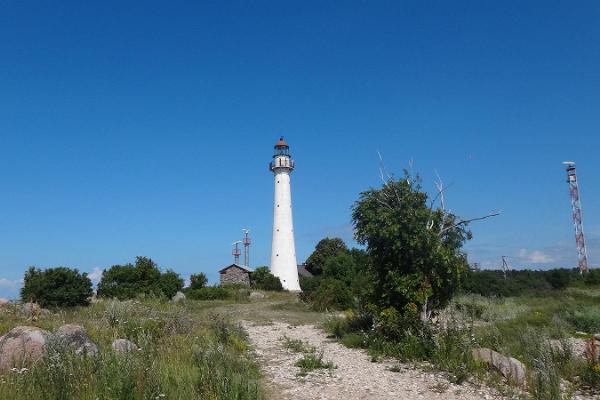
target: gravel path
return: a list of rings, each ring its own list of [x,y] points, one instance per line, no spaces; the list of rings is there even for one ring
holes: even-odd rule
[[[342,399],[346,400],[363,399],[442,399],[446,400],[461,399],[499,399],[503,398],[488,387],[479,387],[469,383],[454,385],[438,373],[424,371],[406,364],[400,364],[400,372],[389,371],[390,366],[399,364],[390,362],[374,363],[364,351],[348,348],[327,338],[323,332],[312,325],[291,326],[280,322],[262,326],[243,321],[242,323],[259,358],[271,392],[278,394],[281,399],[301,400],[306,399]],[[283,344],[283,336],[302,340],[322,351],[324,361],[331,361],[338,367],[331,370],[316,370],[303,377],[298,376],[300,369],[293,364],[303,356],[285,348]]]

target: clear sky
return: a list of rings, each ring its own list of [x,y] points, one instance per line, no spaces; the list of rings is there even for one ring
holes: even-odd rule
[[[539,268],[575,265],[576,258],[567,187],[562,161],[575,160],[578,166],[590,263],[600,267],[600,4],[596,1],[453,1],[348,1],[130,2],[1,1],[0,8],[0,296],[15,296],[26,266],[67,266],[90,272],[145,255],[185,276],[203,270],[214,283],[218,278],[217,270],[231,262],[230,243],[240,238],[242,227],[253,230],[252,266],[269,263],[273,182],[267,167],[277,137],[284,134],[298,165],[292,179],[298,261],[303,261],[323,236],[340,236],[352,243],[350,208],[362,190],[379,184],[377,151],[381,151],[388,169],[399,174],[411,159],[427,189],[432,189],[436,170],[448,185],[447,206],[463,217],[474,217],[501,208],[502,216],[472,225],[474,238],[467,247],[470,260],[494,268],[505,254],[513,266]]]

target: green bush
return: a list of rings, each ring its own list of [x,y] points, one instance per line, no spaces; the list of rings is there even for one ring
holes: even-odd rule
[[[586,307],[580,310],[569,312],[564,314],[564,319],[573,326],[576,330],[594,334],[600,332],[600,309],[596,306],[592,306],[590,307]]]
[[[162,293],[168,298],[172,298],[176,293],[182,289],[184,284],[184,280],[178,274],[170,270],[161,274],[159,281],[159,286]]]
[[[34,267],[30,267],[24,277],[24,284],[21,290],[21,299],[25,302],[33,300],[38,303],[43,307],[71,307],[81,305],[87,305],[92,294],[92,284],[86,273],[81,273],[76,269],[71,269],[63,267],[45,269],[41,270]]]
[[[192,289],[187,291],[187,297],[194,300],[223,300],[230,299],[234,298],[236,290],[231,288],[224,287],[218,286],[211,286],[198,289]]]
[[[121,300],[129,299],[141,296],[161,296],[172,297],[175,293],[183,288],[183,281],[178,274],[170,270],[162,274],[155,262],[149,258],[145,257],[136,257],[135,265],[130,263],[125,265],[115,265],[103,271],[102,278],[98,285],[98,297],[117,298]]]
[[[282,291],[283,289],[280,279],[276,277],[269,271],[268,267],[264,266],[256,268],[254,272],[252,272],[250,278],[251,278],[252,286],[253,287],[260,290],[275,291]]]
[[[333,310],[337,309],[342,310],[350,308],[354,305],[354,298],[349,288],[341,281],[333,279],[322,279],[317,289],[311,292],[302,292],[300,296],[301,300],[311,303],[314,309],[318,311]]]
[[[190,289],[200,289],[206,287],[208,280],[206,274],[202,272],[201,272],[197,274],[192,274],[190,277]]]

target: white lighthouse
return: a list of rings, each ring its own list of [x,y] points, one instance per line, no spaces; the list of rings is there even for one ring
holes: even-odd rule
[[[291,291],[300,291],[296,257],[292,213],[290,174],[293,170],[295,166],[289,152],[289,146],[282,137],[274,146],[274,152],[273,159],[270,164],[270,169],[274,174],[275,181],[274,202],[274,216],[272,242],[271,267],[270,265],[271,273],[279,278],[284,289]]]

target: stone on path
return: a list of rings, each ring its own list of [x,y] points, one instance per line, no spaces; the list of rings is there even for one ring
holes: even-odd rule
[[[40,359],[43,355],[47,343],[51,336],[49,332],[37,327],[27,326],[17,326],[0,338],[0,372],[6,372],[15,367],[22,368]]]

